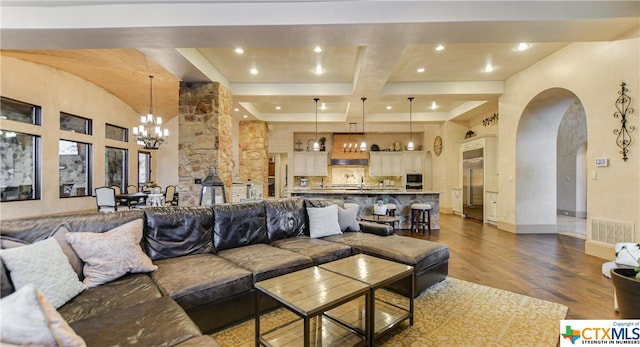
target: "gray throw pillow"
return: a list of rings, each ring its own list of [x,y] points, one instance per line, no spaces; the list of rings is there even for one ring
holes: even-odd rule
[[[29,245],[8,249],[0,250],[0,257],[9,271],[9,275],[14,285],[17,290],[29,284],[41,291],[54,307],[58,308],[87,288],[79,280],[57,241],[53,237]]]
[[[143,219],[137,219],[103,233],[85,232],[74,232],[66,234],[67,239],[75,251],[85,263],[83,270],[84,278],[83,283],[89,287],[95,287],[116,279],[128,273],[151,272],[157,269],[150,259],[142,250],[140,243],[143,232]]]
[[[360,231],[360,226],[357,220],[357,216],[359,211],[359,206],[349,206],[351,207],[344,208],[338,207],[338,219],[340,228],[343,232],[347,231],[351,231],[356,232]]]
[[[334,204],[326,207],[316,208],[307,208],[307,213],[309,218],[310,238],[319,238],[329,236],[342,234],[338,220],[338,206]]]

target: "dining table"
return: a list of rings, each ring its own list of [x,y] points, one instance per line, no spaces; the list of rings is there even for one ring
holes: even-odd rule
[[[130,208],[135,205],[140,204],[144,205],[149,194],[144,192],[137,192],[133,193],[125,193],[117,194],[115,199],[123,201],[126,200],[128,208],[129,207]],[[132,203],[135,202],[135,204]]]

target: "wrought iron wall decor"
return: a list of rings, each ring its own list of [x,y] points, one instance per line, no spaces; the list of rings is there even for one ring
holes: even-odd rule
[[[635,110],[630,106],[631,102],[631,98],[626,94],[628,91],[624,82],[622,82],[618,94],[620,95],[617,99],[615,103],[617,110],[614,114],[614,118],[620,118],[621,124],[620,129],[614,129],[613,133],[617,135],[616,142],[617,146],[621,148],[620,154],[622,154],[622,158],[625,162],[628,158],[628,149],[632,142],[630,134],[636,130],[635,126],[626,124],[628,121],[627,116],[632,114]]]
[[[499,119],[498,113],[494,113],[493,115],[486,118],[482,121],[483,126],[494,125],[492,124],[497,124]]]

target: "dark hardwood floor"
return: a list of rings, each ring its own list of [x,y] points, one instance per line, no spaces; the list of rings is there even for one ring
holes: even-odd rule
[[[441,229],[430,234],[412,233],[407,230],[398,231],[399,234],[443,243],[450,247],[449,276],[459,279],[563,304],[569,307],[567,319],[615,319],[619,317],[613,308],[613,286],[610,280],[602,275],[601,266],[606,260],[584,254],[584,240],[564,235],[552,234],[515,234],[500,230],[493,226],[457,216],[440,214]]]

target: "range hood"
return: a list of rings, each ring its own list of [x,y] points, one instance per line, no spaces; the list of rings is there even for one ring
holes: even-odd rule
[[[331,155],[331,165],[368,165],[369,159],[369,155],[368,150],[361,152],[359,146],[364,138],[364,133],[334,133],[333,138],[333,149]]]

